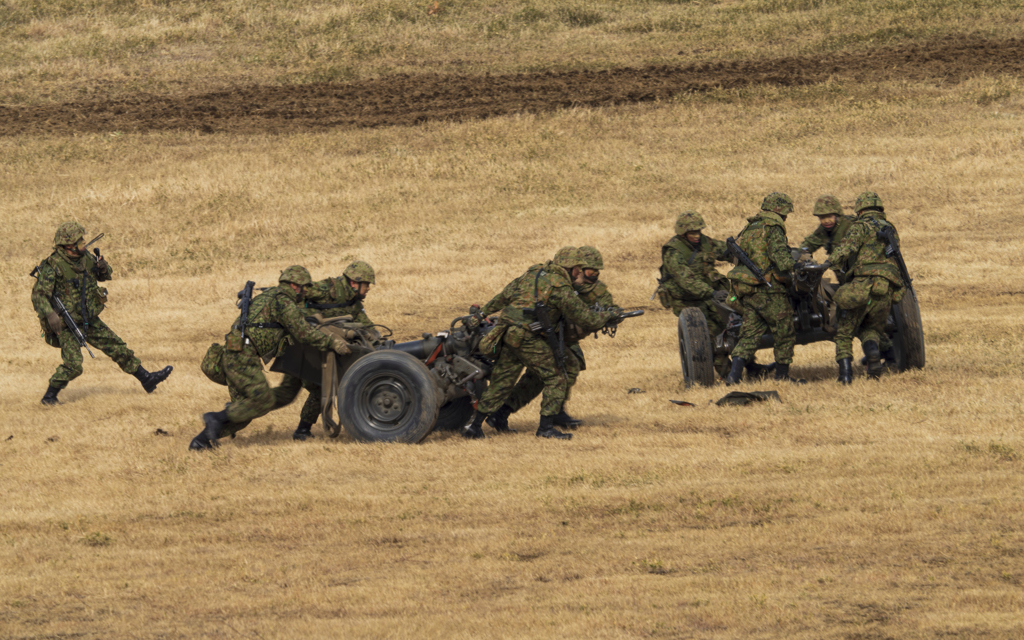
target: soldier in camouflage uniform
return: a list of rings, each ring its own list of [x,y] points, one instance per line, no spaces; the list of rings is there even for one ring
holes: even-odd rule
[[[63,361],[49,381],[49,386],[41,401],[45,405],[59,404],[58,393],[83,372],[81,346],[55,310],[52,297],[57,295],[86,339],[87,343],[100,350],[117,363],[122,370],[138,379],[147,393],[151,392],[173,372],[170,366],[152,374],[143,368],[131,349],[98,317],[105,305],[107,292],[97,284],[112,278],[112,268],[96,249],[94,256],[83,250],[85,229],[76,222],[65,222],[59,226],[54,239],[54,252],[32,272],[38,276],[31,295],[33,305],[39,318],[44,338],[49,345],[60,347]]]
[[[373,269],[367,262],[355,261],[346,268],[341,277],[325,279],[311,284],[307,289],[305,295],[305,307],[321,315],[325,319],[351,315],[353,322],[369,327],[373,326],[364,309],[363,302],[371,286],[375,284],[375,274]],[[321,385],[303,381],[287,375],[279,388],[293,390],[297,394],[299,386],[306,389],[309,393],[300,413],[300,422],[292,438],[302,441],[312,437],[311,428],[319,419],[321,411]],[[294,395],[288,400],[294,399]]]
[[[473,420],[462,435],[469,438],[483,438],[482,423],[487,416],[502,406],[524,367],[544,381],[537,437],[568,439],[572,436],[561,432],[554,427],[554,418],[561,412],[568,393],[568,369],[575,357],[567,355],[563,369],[543,334],[529,327],[538,320],[532,311],[540,302],[547,307],[550,321],[554,327],[563,320],[579,326],[582,332],[597,331],[619,315],[616,311],[598,312],[587,308],[573,290],[572,282],[583,278],[583,262],[577,251],[568,251],[561,264],[551,261],[538,268],[534,266],[506,287],[497,301],[484,307],[488,312],[498,304],[504,303],[497,325],[488,336],[487,346],[480,345],[485,352],[490,348],[499,351],[490,379],[490,385],[479,401]]]
[[[886,242],[878,237],[879,231],[887,226],[892,227],[898,241],[898,235],[892,224],[886,220],[881,199],[875,192],[864,192],[858,196],[854,209],[858,215],[845,238],[833,251],[825,265],[845,265],[849,267],[846,283],[837,290],[834,299],[841,310],[836,338],[836,360],[839,366],[838,381],[844,384],[852,383],[852,340],[858,333],[867,359],[867,374],[873,378],[879,378],[882,372],[880,342],[892,304],[899,302],[905,292],[899,269],[895,259],[886,255]]]
[[[684,308],[698,308],[706,319],[712,346],[716,336],[725,330],[720,314],[714,304],[716,300],[725,303],[729,296],[730,285],[727,278],[715,269],[715,261],[729,261],[731,256],[726,243],[703,234],[702,229],[706,226],[701,216],[695,211],[686,211],[678,216],[675,226],[676,235],[662,247],[662,265],[660,269],[659,294],[663,303],[678,317]],[[724,354],[715,354],[714,367],[723,379],[728,375],[730,368],[728,356]]]
[[[844,215],[838,198],[832,195],[821,195],[814,205],[813,215],[818,218],[820,223],[816,230],[801,242],[800,251],[813,255],[819,248],[824,248],[827,256],[831,256],[834,249],[841,244],[857,217]],[[885,367],[896,367],[896,358],[890,337],[883,332],[879,338],[879,345]],[[840,284],[845,283],[849,265],[833,263],[833,270]],[[860,364],[867,366],[866,357]]]
[[[604,282],[599,280],[600,272],[604,267],[602,257],[598,249],[590,245],[578,248],[564,247],[555,255],[554,263],[565,264],[572,251],[577,251],[582,262],[582,273],[573,283],[574,291],[587,307],[609,309],[615,306],[613,298]],[[515,385],[505,403],[487,417],[486,422],[499,432],[508,432],[508,417],[526,406],[542,393],[544,386],[543,380],[534,372],[528,370]],[[566,373],[568,380],[567,403],[580,372],[587,368],[580,343],[588,334],[570,324],[566,329]],[[574,429],[583,422],[569,415],[564,408],[554,417],[554,425]]]
[[[757,215],[748,219],[748,223],[737,237],[737,243],[763,273],[771,287],[761,283],[745,265],[739,263],[728,275],[743,311],[743,322],[737,343],[732,352],[733,358],[732,367],[725,384],[735,384],[739,381],[747,361],[753,357],[766,329],[774,336],[775,380],[794,380],[789,377],[789,369],[792,362],[795,342],[795,330],[793,322],[793,310],[787,292],[787,287],[795,261],[787,244],[785,219],[793,210],[792,200],[785,194],[774,192],[765,198]]]
[[[229,389],[231,401],[224,410],[203,414],[204,428],[191,442],[189,448],[193,450],[209,449],[217,445],[217,438],[232,435],[253,420],[281,406],[288,393],[294,398],[297,389],[287,388],[279,394],[270,388],[263,372],[263,362],[268,362],[284,350],[287,338],[323,351],[332,350],[341,355],[346,355],[351,352],[345,340],[331,337],[306,323],[304,310],[299,306],[303,299],[304,289],[312,284],[309,272],[302,266],[290,266],[281,273],[278,286],[269,289],[252,299],[245,327],[241,326],[241,316],[233,323],[230,333],[226,335],[220,366]]]

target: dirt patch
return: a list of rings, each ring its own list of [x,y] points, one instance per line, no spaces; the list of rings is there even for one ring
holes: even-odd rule
[[[606,106],[666,99],[683,92],[766,84],[789,86],[815,84],[833,77],[854,81],[933,80],[952,84],[982,73],[1024,75],[1024,39],[992,40],[958,35],[924,43],[828,55],[596,71],[546,72],[502,76],[428,75],[403,75],[352,83],[285,86],[252,86],[198,95],[142,95],[126,99],[21,107],[0,105],[0,136],[177,130],[238,133],[286,133],[329,129],[410,125],[439,120],[459,121],[526,112],[538,113],[574,106]]]

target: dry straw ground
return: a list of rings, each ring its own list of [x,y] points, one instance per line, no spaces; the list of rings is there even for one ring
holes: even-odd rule
[[[671,102],[402,128],[270,136],[174,133],[12,137],[0,140],[0,210],[3,222],[0,387],[0,638],[335,637],[764,637],[847,638],[1019,637],[1024,631],[1024,504],[1022,500],[1024,259],[1024,88],[1019,77],[980,76],[964,82],[844,83],[684,95]],[[267,416],[212,454],[187,452],[201,412],[218,408],[227,395],[198,372],[199,358],[233,320],[233,295],[248,277],[269,285],[283,266],[302,262],[319,278],[336,274],[355,256],[379,269],[368,310],[405,340],[443,327],[470,303],[483,301],[523,269],[567,243],[596,245],[605,253],[605,279],[621,304],[649,309],[614,338],[587,342],[588,365],[569,408],[588,422],[568,444],[534,439],[536,405],[512,419],[519,435],[471,442],[437,433],[418,446],[359,445],[345,439],[293,443],[298,404]],[[709,407],[726,389],[683,389],[671,313],[648,306],[660,248],[681,208],[701,210],[717,238],[735,233],[769,190],[784,190],[798,202],[789,229],[794,243],[812,230],[811,204],[824,191],[849,203],[864,189],[878,190],[901,234],[923,308],[928,368],[838,388],[829,344],[797,348],[795,371],[810,384],[778,387],[783,403],[745,408]],[[172,378],[150,397],[101,354],[49,410],[38,405],[58,354],[42,342],[28,301],[29,269],[47,254],[55,225],[70,217],[107,236],[101,245],[116,270],[106,319],[151,367],[175,365]],[[851,46],[870,42],[871,29],[855,19],[860,6],[818,3],[630,4],[621,16],[609,4],[553,2],[549,13],[590,7],[603,21],[490,37],[449,17],[436,60],[471,60],[473,70],[571,59],[574,43],[613,41],[612,66],[646,56],[641,35],[608,29],[626,16],[699,16],[711,51],[758,55],[735,44],[746,14],[768,26],[809,25],[795,40],[818,42],[839,16],[853,23]],[[81,86],[94,86],[112,67],[110,60],[87,52],[51,59],[43,50],[73,39],[115,43],[154,11],[193,25],[201,5],[93,3],[87,7],[5,0],[5,73],[33,66],[38,77],[7,75],[5,101],[46,101],[47,77],[65,94],[78,56]],[[257,79],[268,70],[229,51],[261,43],[276,52],[271,20],[298,4],[212,5],[257,27],[218,31],[205,50],[232,59],[225,72]],[[1009,3],[930,6],[935,20],[895,2],[885,15],[911,38],[949,31],[952,11],[972,30],[1006,34]],[[197,87],[215,73],[182,57],[154,70]],[[310,24],[331,13],[371,11],[372,3],[301,7]],[[464,4],[469,26],[512,11],[480,2]],[[440,44],[415,37],[425,17],[386,22],[424,49]],[[381,55],[343,62],[372,75]],[[148,71],[129,54],[117,63],[142,78]],[[372,24],[350,44],[380,42]],[[668,399],[690,399],[697,408],[677,408]]]

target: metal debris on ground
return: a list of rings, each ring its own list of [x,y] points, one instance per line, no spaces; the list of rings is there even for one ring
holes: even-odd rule
[[[645,391],[639,388],[630,388],[627,393],[630,394],[640,394],[645,393]]]
[[[166,431],[161,428],[157,428],[154,433],[154,435],[160,436],[164,436],[171,435]]]
[[[685,401],[680,400],[676,400],[670,399],[670,402],[677,405],[687,407],[694,407],[697,406],[693,403]]]
[[[737,391],[731,392],[714,403],[718,406],[745,406],[755,402],[763,402],[769,400],[775,400],[781,403],[781,399],[777,391],[771,390],[767,391],[741,392]]]

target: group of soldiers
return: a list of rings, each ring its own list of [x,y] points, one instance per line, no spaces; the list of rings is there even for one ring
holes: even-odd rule
[[[821,224],[794,252],[787,244],[785,220],[794,209],[792,200],[783,193],[770,193],[735,241],[750,266],[741,261],[725,276],[715,264],[732,260],[736,250],[702,232],[706,224],[698,213],[689,210],[678,217],[675,236],[664,245],[658,293],[662,303],[678,316],[685,307],[702,311],[712,339],[725,329],[714,302],[726,304],[742,315],[742,324],[731,362],[726,354],[715,356],[715,369],[728,386],[739,382],[744,372],[759,378],[774,371],[774,379],[796,381],[788,375],[795,344],[793,310],[785,288],[797,263],[824,247],[830,267],[841,281],[833,299],[841,310],[835,340],[839,383],[852,382],[852,341],[860,337],[869,376],[879,377],[886,363],[896,360],[884,329],[891,305],[899,301],[904,292],[899,270],[878,233],[888,223],[879,195],[866,191],[855,200],[856,217],[843,215],[838,199],[828,194],[817,199],[813,213]],[[482,340],[478,349],[494,361],[489,383],[462,435],[467,438],[482,438],[484,421],[498,433],[510,433],[509,417],[541,395],[538,438],[571,439],[556,427],[575,428],[582,423],[566,413],[565,404],[586,362],[579,341],[620,318],[611,293],[599,278],[604,259],[594,246],[562,247],[550,261],[533,265],[473,314],[478,319],[497,313],[494,327]],[[211,380],[228,387],[230,400],[222,410],[203,414],[203,430],[193,438],[188,448],[201,451],[244,428],[253,420],[292,402],[303,387],[309,392],[293,439],[307,440],[321,413],[321,387],[289,375],[271,389],[262,366],[281,354],[289,343],[306,345],[320,351],[348,355],[352,349],[344,339],[317,329],[305,320],[312,311],[324,319],[349,316],[353,322],[372,328],[363,303],[376,277],[368,263],[355,260],[339,277],[313,281],[307,268],[295,265],[281,272],[278,284],[239,304],[243,310],[221,344],[211,345],[200,367]],[[89,255],[82,225],[69,221],[57,228],[53,253],[36,268],[32,299],[47,344],[60,348],[63,362],[50,379],[42,404],[57,405],[59,392],[82,373],[81,348],[91,344],[106,354],[151,392],[172,373],[171,366],[149,373],[123,341],[99,318],[107,293],[98,283],[111,279],[112,269],[97,249]],[[753,356],[765,331],[774,335],[774,365],[756,365]],[[537,327],[563,326],[565,351],[557,351]]]
[[[813,213],[820,225],[793,250],[788,245],[785,222],[794,209],[792,198],[777,192],[765,196],[759,212],[749,219],[735,242],[759,273],[739,259],[726,277],[717,270],[716,263],[735,260],[737,254],[725,242],[703,235],[704,221],[698,213],[689,210],[678,217],[675,236],[664,245],[659,292],[662,303],[678,316],[684,308],[698,308],[705,317],[712,339],[723,331],[721,316],[713,306],[715,300],[727,305],[742,315],[742,323],[730,364],[725,354],[715,355],[715,369],[728,385],[739,383],[745,370],[755,376],[767,374],[768,367],[751,368],[762,335],[769,331],[774,339],[774,379],[800,382],[788,376],[795,345],[794,311],[787,292],[794,268],[824,247],[828,259],[822,265],[836,273],[840,285],[833,296],[839,311],[835,341],[839,383],[852,383],[853,337],[860,337],[869,378],[879,378],[885,365],[895,364],[895,354],[884,328],[892,305],[900,301],[906,291],[901,273],[882,231],[889,231],[898,244],[898,233],[886,218],[882,201],[876,192],[862,192],[854,203],[855,216],[844,215],[838,197],[823,194],[815,203]]]

